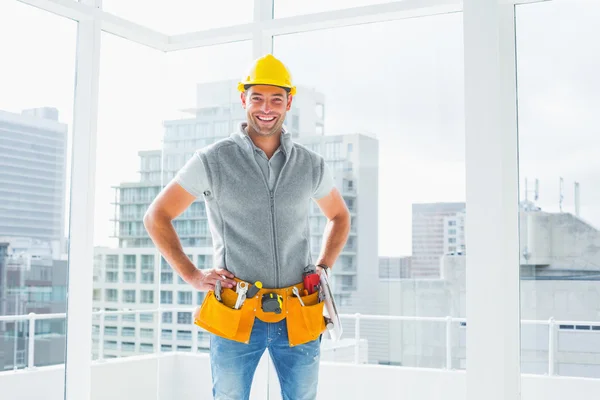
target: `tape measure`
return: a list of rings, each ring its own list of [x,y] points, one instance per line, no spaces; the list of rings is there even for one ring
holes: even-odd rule
[[[267,293],[262,296],[262,310],[265,312],[273,312],[279,315],[282,311],[283,299],[280,295],[273,293]]]

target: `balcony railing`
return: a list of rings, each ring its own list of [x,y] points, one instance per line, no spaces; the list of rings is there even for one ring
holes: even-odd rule
[[[444,369],[452,370],[452,324],[457,322],[466,327],[467,318],[458,318],[449,316],[440,317],[369,315],[357,313],[355,314],[340,314],[341,320],[354,320],[354,338],[356,338],[354,346],[354,364],[360,364],[360,342],[362,321],[393,321],[416,322],[445,322],[445,343],[446,353]],[[556,336],[556,326],[567,325],[580,326],[584,325],[600,327],[600,321],[579,321],[557,320],[551,318],[547,320],[521,320],[522,325],[546,325],[548,329],[548,376],[555,376],[555,365],[557,341]],[[176,311],[194,312],[196,307],[179,307],[164,309],[147,309],[112,311],[95,311],[91,314],[99,317],[99,330],[92,335],[98,335],[98,361],[104,358],[105,319],[112,319],[118,316],[125,316],[141,314],[159,313],[165,311],[171,312]],[[66,313],[40,314],[30,313],[25,315],[5,316],[0,316],[0,322],[28,321],[28,337],[34,340],[28,340],[28,361],[26,369],[34,369],[35,335],[35,322],[39,320],[60,319],[66,318]],[[193,324],[193,330],[190,339],[192,349],[198,349],[198,331],[204,330]],[[155,345],[152,353],[160,353],[160,346]]]

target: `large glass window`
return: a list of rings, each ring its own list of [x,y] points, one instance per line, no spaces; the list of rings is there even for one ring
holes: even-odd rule
[[[151,180],[147,173],[160,173],[162,161],[160,146],[162,134],[161,101],[164,54],[160,52],[104,32],[101,37],[98,126],[96,153],[96,167],[94,252],[105,259],[106,280],[100,279],[93,283],[99,287],[108,286],[106,297],[110,304],[94,301],[93,310],[98,311],[109,305],[119,311],[126,308],[134,311],[118,316],[104,316],[105,322],[112,318],[118,327],[127,327],[117,331],[120,345],[111,349],[99,348],[102,342],[94,343],[93,352],[95,358],[132,356],[156,347],[139,341],[134,332],[142,332],[144,340],[148,343],[148,329],[154,329],[159,319],[152,313],[134,313],[137,308],[147,309],[158,303],[159,295],[154,263],[159,254],[153,249],[142,223],[143,214],[160,188],[161,178]],[[95,315],[94,323],[100,325],[102,321],[100,315]]]
[[[211,4],[190,0],[102,0],[98,6],[120,19],[95,12],[92,1],[11,0],[0,3],[1,70],[0,75],[0,385],[12,399],[14,381],[28,382],[16,395],[39,398],[27,391],[35,387],[47,397],[62,397],[63,380],[46,379],[65,363],[67,298],[76,299],[69,311],[77,316],[78,301],[92,301],[92,359],[98,361],[157,352],[205,352],[210,344],[207,333],[193,324],[194,309],[202,303],[206,293],[192,290],[158,254],[141,220],[150,203],[195,151],[229,135],[245,117],[235,86],[258,50],[273,44],[273,52],[289,66],[299,91],[286,123],[296,141],[324,156],[353,217],[350,236],[333,269],[333,288],[344,319],[344,340],[335,344],[324,334],[321,361],[442,369],[466,368],[466,331],[470,328],[471,355],[482,349],[481,314],[466,315],[466,222],[468,208],[465,202],[465,170],[463,104],[463,43],[467,43],[467,70],[491,75],[497,65],[494,56],[474,62],[479,51],[505,51],[514,18],[506,18],[512,6],[487,0],[486,26],[497,17],[502,23],[478,38],[490,45],[480,50],[470,34],[463,38],[463,17],[459,12],[420,18],[417,13],[442,10],[429,0],[392,1],[414,18],[396,19],[397,14],[360,20],[361,7],[389,3],[393,0],[305,1],[277,0],[230,0]],[[600,321],[598,312],[600,264],[600,221],[596,121],[600,104],[597,47],[599,8],[593,0],[557,0],[516,6],[516,33],[518,88],[519,228],[506,236],[519,233],[521,349],[498,347],[507,352],[521,350],[524,399],[545,391],[549,398],[577,392],[572,386],[583,382],[589,398],[600,380]],[[90,139],[95,146],[95,165],[76,165],[75,172],[86,171],[94,184],[94,255],[77,271],[93,271],[93,289],[86,295],[68,292],[70,254],[80,255],[86,249],[70,247],[71,144]],[[212,240],[202,198],[173,223],[189,258],[200,268],[213,268]],[[163,366],[184,355],[187,363],[205,363],[207,358],[173,353],[164,358],[140,357],[130,364],[157,363],[156,376],[144,382],[161,382],[161,395],[172,392]],[[309,245],[314,261],[320,254],[327,222],[317,205],[311,204]],[[507,111],[510,88],[504,86],[498,100],[482,107],[510,129],[509,116],[494,113],[493,106]],[[343,17],[355,14],[355,26],[325,24],[334,28],[305,32],[307,22],[317,30],[322,16]],[[517,370],[492,360],[490,384],[517,377]],[[410,391],[443,388],[417,377],[416,384],[402,386],[407,398],[431,398]],[[92,363],[92,375],[114,373],[125,361]],[[490,284],[476,279],[488,276],[483,265],[470,267],[470,286]],[[73,105],[80,109],[81,136],[72,137]],[[106,399],[117,396],[118,382],[92,394]],[[220,45],[166,52],[156,48],[200,45],[212,40]],[[420,371],[382,367],[377,375],[413,373]],[[469,130],[469,160],[479,151],[473,131]],[[390,388],[375,384],[367,389],[371,398]],[[261,374],[270,376],[268,393],[277,394],[275,373]],[[95,102],[97,66],[100,72],[98,110]],[[489,213],[504,213],[513,206],[503,203]],[[332,386],[326,365],[322,373],[324,386]],[[480,381],[466,382],[471,398]],[[97,29],[105,29],[98,43],[90,40]],[[357,375],[368,378],[367,368],[356,366]],[[275,20],[252,24],[272,12]],[[470,311],[485,310],[469,298]],[[484,0],[463,1],[465,10]],[[468,225],[477,232],[484,220]],[[476,255],[481,241],[470,242]],[[492,149],[489,156],[509,155]],[[434,374],[444,382],[449,373]],[[499,310],[513,316],[508,306]],[[326,12],[314,18],[302,15]],[[35,367],[35,373],[18,371]]]
[[[179,336],[180,345],[192,345],[192,337],[196,338],[199,328],[193,325],[192,313],[197,297],[185,283],[178,285],[181,291],[174,291],[168,287],[181,281],[175,271],[158,253],[143,227],[143,215],[159,192],[197,149],[196,139],[210,140],[206,145],[218,140],[214,131],[197,130],[196,126],[213,127],[215,121],[227,124],[227,128],[219,132],[219,139],[230,134],[231,118],[242,118],[244,114],[235,91],[242,70],[251,60],[251,43],[243,42],[166,54],[104,32],[101,38],[100,87],[97,146],[95,251],[99,272],[94,284],[105,291],[105,302],[94,300],[94,310],[108,310],[106,305],[132,311],[120,316],[106,315],[103,320],[121,329],[124,325],[130,329],[111,331],[122,344],[116,348],[106,349],[103,341],[94,341],[94,357],[123,357],[161,350],[163,335],[154,335],[166,324],[174,324],[187,334]],[[192,261],[200,260],[198,247],[208,247],[206,213],[200,199],[192,210],[179,216],[175,222],[175,227]],[[190,309],[176,313],[152,311],[152,308],[167,307],[176,304]],[[212,255],[208,255],[200,267],[211,266]],[[94,325],[101,326],[100,317],[95,316]],[[132,332],[140,332],[140,337],[132,337]],[[139,309],[149,310],[140,314]]]
[[[598,160],[598,110],[600,106],[600,60],[597,56],[600,9],[595,2],[567,1],[517,6],[517,64],[519,103],[520,247],[521,292],[521,364],[523,373],[600,378],[600,316],[598,312],[600,264],[600,167]]]
[[[0,5],[0,30],[2,57],[0,71],[0,318],[0,372],[61,364],[65,363],[67,291],[69,221],[68,217],[71,167],[70,162],[72,139],[77,23],[16,1],[2,1]],[[60,384],[60,393],[49,381],[39,380],[36,384],[41,391],[50,390],[61,398],[64,384]],[[56,318],[40,319],[46,314],[57,314]],[[13,320],[9,317],[28,316],[25,320]]]
[[[342,193],[350,209],[354,224],[345,247],[332,270],[334,290],[343,314],[362,313],[358,338],[354,337],[355,323],[352,317],[344,320],[344,336],[360,348],[367,342],[368,347],[350,355],[324,349],[326,359],[373,364],[465,369],[465,330],[460,323],[465,316],[465,255],[449,254],[445,242],[445,219],[454,218],[465,211],[465,180],[463,102],[463,42],[461,13],[356,26],[274,37],[274,53],[288,65],[298,86],[297,101],[292,106],[301,118],[316,121],[325,108],[323,137],[314,125],[311,131],[305,129],[297,140],[322,154],[335,176],[335,185]],[[313,259],[317,259],[322,247],[322,237],[327,221],[317,207],[310,218]],[[373,321],[369,315],[387,315],[389,320]],[[419,39],[389,42],[391,37]],[[374,43],[389,43],[375,47]]]

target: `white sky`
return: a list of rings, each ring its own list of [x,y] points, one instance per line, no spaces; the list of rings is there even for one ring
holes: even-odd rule
[[[454,14],[276,37],[273,51],[289,65],[296,83],[313,86],[326,95],[326,134],[338,134],[364,131],[376,134],[380,142],[380,255],[407,255],[411,253],[411,203],[420,202],[464,201],[465,186],[464,151],[462,16]],[[600,105],[600,88],[598,47],[600,6],[590,2],[577,6],[551,2],[518,7],[518,51],[521,184],[525,177],[541,179],[541,207],[552,212],[558,210],[558,176],[565,177],[565,211],[573,212],[573,181],[581,182],[582,217],[600,228],[600,205],[597,111]],[[162,121],[173,116],[179,108],[194,106],[195,83],[240,77],[252,58],[250,41],[165,54],[105,33],[102,38],[97,167],[95,244],[108,244],[114,193],[110,186],[138,179],[139,150],[161,148]],[[76,32],[76,23],[10,0],[0,3],[0,50],[8,63],[0,63],[0,109],[17,112],[24,108],[49,106],[58,107],[61,121],[72,125]],[[210,12],[201,8],[209,3],[193,1],[160,2],[103,0],[107,10],[169,34],[248,22],[252,17],[252,1],[211,2]],[[276,16],[290,16],[292,0],[276,0]],[[302,2],[302,13],[332,9],[313,0]],[[356,0],[350,5],[365,5],[379,1]]]

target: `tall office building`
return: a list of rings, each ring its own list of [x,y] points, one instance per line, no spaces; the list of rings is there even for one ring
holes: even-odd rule
[[[54,108],[38,108],[23,111],[21,115],[0,110],[0,236],[23,237],[52,241],[58,246],[64,241],[65,221],[66,157],[68,133],[67,125],[59,122],[58,110]]]
[[[444,218],[444,254],[457,254],[461,255],[465,253],[466,249],[465,234],[465,223],[466,213],[464,210],[452,215]]]
[[[403,257],[379,257],[379,278],[382,280],[388,280],[407,279],[410,277],[411,263],[411,256],[405,256]]]
[[[366,304],[364,299],[369,297],[368,293],[377,285],[378,273],[377,269],[378,259],[378,176],[379,144],[377,139],[361,134],[308,136],[298,138],[297,141],[312,150],[322,155],[332,171],[336,188],[340,191],[351,213],[351,229],[347,242],[332,270],[332,277],[334,293],[343,312],[356,312],[363,311]],[[316,262],[322,247],[323,234],[327,221],[317,204],[313,202],[310,213],[311,251]]]
[[[115,316],[106,316],[103,323],[97,316],[94,320],[93,331],[93,344],[94,358],[98,358],[102,346],[102,358],[111,358],[155,351],[155,346],[160,336],[160,351],[202,351],[208,348],[208,336],[201,329],[195,336],[192,324],[192,313],[188,308],[200,306],[204,298],[204,292],[196,292],[173,271],[154,247],[143,248],[95,248],[93,302],[94,308],[107,311],[131,309],[136,310],[156,310],[159,306],[163,309],[160,314],[153,312]],[[205,247],[183,248],[190,259],[201,269],[212,267],[212,250]]]
[[[430,204],[413,204],[412,209],[412,272],[411,274],[413,278],[440,278],[440,257],[448,251],[451,236],[455,240],[458,232],[449,233],[456,229],[457,217],[457,213],[464,213],[465,208],[465,203],[434,203]],[[463,215],[463,228],[464,226],[464,214]]]
[[[67,261],[61,259],[61,252],[64,248],[66,179],[66,160],[68,129],[66,124],[60,123],[58,109],[46,107],[25,110],[20,114],[0,111],[0,315],[21,315],[31,313],[49,313],[64,312],[66,308],[66,285]],[[36,322],[36,365],[50,365],[64,362],[65,334],[64,320],[45,320]],[[0,342],[0,370],[24,367],[27,359],[29,330],[26,322],[12,322],[0,322],[0,337],[11,338]]]

